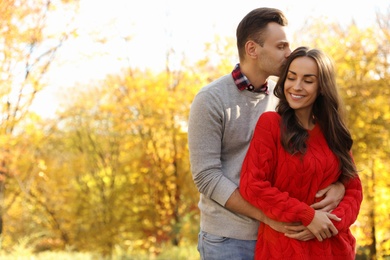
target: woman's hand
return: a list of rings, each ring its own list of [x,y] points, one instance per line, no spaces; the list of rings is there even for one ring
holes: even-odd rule
[[[331,221],[331,220],[340,221],[341,219],[336,216],[336,215],[318,210],[315,210],[315,215],[312,221],[307,227],[312,233],[320,242],[326,239],[338,234],[338,231]]]

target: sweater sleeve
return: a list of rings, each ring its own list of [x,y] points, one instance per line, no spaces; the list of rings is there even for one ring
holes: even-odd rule
[[[226,177],[222,172],[221,153],[221,143],[223,132],[223,108],[221,102],[207,92],[199,92],[196,96],[191,106],[188,131],[188,142],[190,155],[191,169],[194,182],[200,193],[222,205],[224,205],[233,192],[237,189],[237,185]]]
[[[357,176],[345,184],[346,191],[344,197],[336,209],[331,212],[340,218],[341,218],[341,221],[333,221],[333,222],[338,231],[347,230],[356,220],[359,212],[363,197],[362,187],[361,182],[359,177]]]
[[[256,126],[255,132],[242,167],[240,183],[240,192],[243,197],[253,205],[261,210],[269,217],[275,220],[283,222],[302,222],[306,227],[313,220],[315,211],[305,203],[289,196],[289,193],[283,192],[272,186],[271,181],[275,172],[277,161],[279,136],[280,134],[279,119],[279,115],[274,112],[268,112],[262,114]]]

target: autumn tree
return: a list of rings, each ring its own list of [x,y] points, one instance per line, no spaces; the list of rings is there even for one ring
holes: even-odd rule
[[[0,215],[7,219],[5,247],[9,248],[23,236],[28,236],[38,250],[67,247],[79,251],[95,251],[109,256],[119,249],[129,254],[133,251],[142,250],[150,255],[158,255],[165,245],[179,246],[196,243],[199,226],[198,193],[192,180],[188,155],[186,127],[191,102],[201,87],[222,75],[230,72],[238,59],[233,38],[216,37],[214,42],[206,45],[204,58],[192,66],[184,63],[173,67],[170,62],[171,52],[167,52],[166,69],[159,72],[129,68],[108,76],[103,81],[94,81],[68,89],[63,108],[54,120],[44,120],[27,111],[37,93],[46,86],[45,76],[61,44],[69,37],[70,29],[60,34],[49,34],[47,25],[57,6],[70,1],[7,1],[0,2],[2,42],[0,48],[1,97],[4,101],[1,106],[0,147],[0,193],[2,200]],[[338,81],[348,112],[348,123],[354,138],[353,154],[364,186],[364,200],[358,220],[353,227],[358,246],[358,257],[384,258],[390,254],[389,187],[389,124],[390,120],[389,97],[389,15],[379,13],[377,24],[374,28],[359,28],[353,23],[346,27],[335,24],[325,24],[319,20],[308,25],[294,42],[322,49],[333,57],[337,65]]]
[[[170,71],[168,66],[166,72],[155,75],[151,72],[129,71],[117,81],[116,99],[121,101],[121,113],[124,117],[134,148],[129,148],[136,156],[132,158],[134,167],[130,174],[135,183],[133,193],[137,195],[133,197],[131,207],[133,214],[134,220],[142,224],[132,230],[135,240],[143,240],[143,245],[154,253],[158,253],[161,245],[168,242],[174,245],[179,245],[184,237],[182,226],[184,217],[193,217],[194,203],[194,190],[189,169],[186,135],[186,122],[190,105],[194,92],[198,90],[201,83],[198,78],[186,72]]]
[[[72,247],[76,250],[93,250],[109,256],[118,246],[124,250],[143,250],[153,254],[158,254],[164,245],[181,245],[195,242],[198,229],[198,215],[197,206],[198,198],[189,168],[186,134],[186,125],[190,104],[194,95],[204,83],[195,75],[187,72],[171,71],[168,65],[166,71],[159,73],[128,69],[116,75],[111,75],[101,82],[92,82],[83,91],[76,87],[66,97],[66,106],[60,114],[56,124],[45,132],[45,150],[41,150],[40,157],[42,164],[39,173],[42,178],[37,178],[31,183],[30,193],[38,207],[33,210],[44,222],[35,222],[36,226],[54,235],[61,243]],[[54,203],[61,197],[61,204]]]
[[[389,207],[387,202],[390,192],[388,181],[390,166],[389,158],[390,140],[389,132],[390,126],[390,91],[388,86],[390,69],[389,58],[389,15],[378,14],[378,22],[374,27],[358,28],[353,22],[348,27],[343,27],[338,24],[324,24],[318,21],[303,29],[305,33],[302,38],[297,38],[297,42],[302,39],[308,46],[321,48],[331,56],[335,61],[337,69],[337,81],[347,109],[348,123],[354,139],[353,153],[364,189],[364,198],[359,217],[353,228],[354,233],[357,237],[358,257],[367,257],[371,259],[381,259],[389,254],[390,223],[388,217]],[[328,28],[325,33],[324,26]]]
[[[35,97],[47,84],[45,76],[48,71],[57,51],[68,37],[72,30],[65,25],[70,21],[64,20],[65,24],[61,27],[61,31],[53,31],[49,24],[53,19],[57,7],[69,5],[72,1],[53,1],[47,0],[27,1],[5,0],[0,2],[0,33],[1,37],[0,44],[0,82],[1,86],[0,95],[1,100],[0,113],[0,193],[0,233],[6,232],[8,228],[3,226],[3,218],[14,203],[20,200],[20,195],[29,191],[23,188],[30,179],[34,178],[32,169],[36,168],[36,161],[31,154],[31,160],[24,160],[24,152],[30,150],[25,148],[24,137],[26,121],[35,120],[34,116],[29,115],[29,109]],[[20,166],[23,161],[24,165]]]

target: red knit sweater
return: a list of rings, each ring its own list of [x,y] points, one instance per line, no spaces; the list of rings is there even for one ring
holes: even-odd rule
[[[300,222],[307,227],[314,218],[314,211],[309,205],[316,203],[315,195],[317,191],[322,189],[337,181],[340,173],[338,160],[329,148],[323,135],[317,124],[314,129],[309,131],[309,137],[307,141],[307,153],[303,156],[298,154],[292,155],[286,152],[283,148],[280,141],[280,116],[275,112],[267,112],[262,114],[256,126],[255,132],[242,167],[240,183],[240,192],[245,199],[260,209],[270,218],[283,222]],[[344,198],[332,213],[341,218],[340,222],[332,221],[339,232],[337,235],[320,242],[316,239],[308,241],[300,241],[289,238],[262,223],[259,228],[255,255],[255,259],[341,259],[339,260],[354,259],[355,255],[355,239],[348,228],[356,221],[362,199],[362,188],[360,180],[358,176],[345,184],[346,192]]]

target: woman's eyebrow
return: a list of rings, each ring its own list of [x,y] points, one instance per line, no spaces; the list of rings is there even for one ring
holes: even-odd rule
[[[317,77],[317,75],[313,74],[305,74],[304,77]]]
[[[312,76],[317,77],[317,75],[315,74],[304,74],[304,77],[311,77]],[[293,71],[289,70],[288,71],[289,73],[293,73],[291,74],[297,75],[297,73]]]

